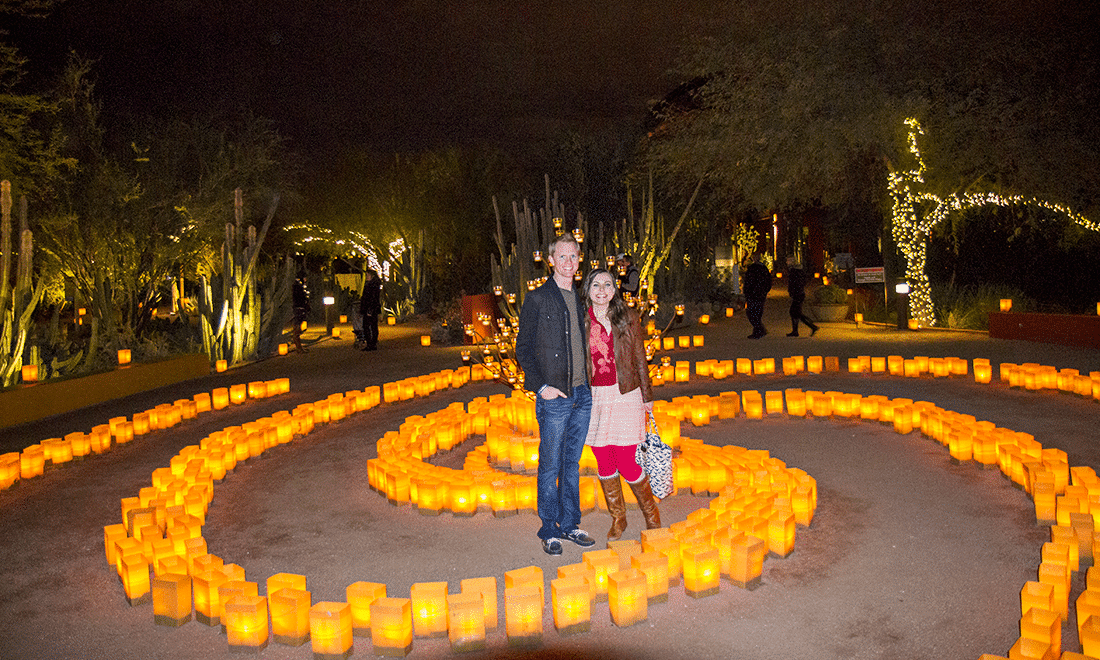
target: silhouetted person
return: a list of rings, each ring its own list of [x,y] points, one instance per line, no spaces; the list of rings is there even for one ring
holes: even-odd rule
[[[792,323],[792,331],[786,336],[798,338],[800,321],[810,328],[812,337],[819,329],[803,312],[803,305],[805,298],[806,273],[799,263],[792,257],[788,257],[787,261],[788,267],[788,291],[790,298],[790,316]]]
[[[746,269],[743,284],[744,293],[746,300],[746,315],[754,331],[747,337],[751,339],[758,339],[768,333],[762,322],[762,317],[765,303],[772,284],[771,273],[762,261],[762,255],[756,255],[751,263]]]
[[[303,353],[308,352],[302,347],[301,338],[303,326],[307,321],[311,308],[309,300],[309,293],[305,283],[305,273],[299,273],[293,285],[292,292],[293,318],[293,341],[298,352]]]
[[[368,267],[364,273],[365,280],[363,292],[360,302],[360,309],[363,318],[364,350],[370,351],[377,349],[378,339],[378,318],[381,312],[381,282],[376,271]]]

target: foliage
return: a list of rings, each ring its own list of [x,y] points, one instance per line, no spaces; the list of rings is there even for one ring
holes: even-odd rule
[[[185,282],[219,272],[221,260],[216,251],[232,212],[233,188],[244,183],[254,197],[275,190],[291,190],[281,141],[266,122],[249,116],[237,121],[215,122],[212,118],[162,123],[149,121],[126,129],[133,138],[124,143],[108,140],[91,79],[92,63],[73,56],[53,93],[57,105],[56,130],[65,136],[63,155],[79,165],[60,180],[40,202],[46,212],[39,224],[45,271],[63,277],[74,286],[76,304],[89,307],[92,327],[86,358],[92,361],[102,341],[111,346],[117,337],[140,341],[158,305],[180,296]]]
[[[683,188],[703,177],[716,193],[732,200],[741,197],[757,209],[779,209],[814,203],[842,210],[829,216],[847,229],[829,228],[834,236],[866,231],[883,220],[889,201],[883,182],[887,170],[905,159],[902,118],[917,115],[937,138],[935,161],[951,164],[928,183],[936,190],[1003,189],[1026,190],[1097,216],[1100,173],[1089,164],[1100,160],[1100,121],[1090,109],[1100,101],[1100,52],[1092,32],[1099,19],[1096,3],[972,2],[883,3],[877,0],[796,5],[775,0],[729,3],[714,15],[721,24],[716,38],[698,40],[685,52],[680,79],[692,81],[690,101],[664,107],[645,154],[661,177]]]
[[[65,139],[63,134],[49,127],[58,113],[58,103],[45,95],[28,93],[22,88],[27,61],[17,54],[16,49],[0,42],[0,179],[9,180],[15,189],[36,201],[49,195],[61,178],[73,171],[77,161],[61,152]]]
[[[833,284],[822,285],[813,290],[812,297],[812,303],[822,305],[833,305],[846,304],[848,300],[848,295],[846,289]]]
[[[735,228],[732,237],[733,244],[735,251],[735,261],[739,267],[746,267],[758,249],[760,233],[750,225],[745,223],[738,223]]]
[[[1033,311],[1037,308],[1035,301],[1025,296],[1023,292],[1010,286],[1000,285],[984,285],[957,287],[950,285],[937,285],[932,286],[937,324],[945,327],[959,329],[988,330],[990,312],[999,311],[1000,299],[1009,298],[1013,300],[1013,311]]]
[[[289,228],[288,238],[301,249],[334,257],[363,257],[384,275],[388,289],[408,289],[401,301],[416,300],[420,311],[429,310],[436,300],[447,300],[464,294],[486,291],[489,280],[489,256],[492,252],[493,216],[490,200],[495,192],[512,190],[516,174],[509,163],[499,152],[451,148],[417,154],[382,156],[363,152],[335,161],[322,171],[312,172],[307,192],[314,201],[303,213],[304,221]],[[394,286],[388,269],[403,261],[401,276]],[[404,250],[395,252],[390,247],[400,244]]]

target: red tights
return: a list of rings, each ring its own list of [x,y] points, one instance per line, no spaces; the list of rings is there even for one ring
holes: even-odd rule
[[[636,445],[620,446],[611,445],[599,447],[591,447],[597,462],[598,473],[600,478],[609,478],[619,474],[630,484],[639,481],[643,475],[643,470],[635,461]]]

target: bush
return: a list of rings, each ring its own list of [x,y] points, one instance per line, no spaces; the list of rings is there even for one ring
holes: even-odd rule
[[[961,329],[988,330],[990,312],[999,311],[999,300],[1010,297],[1013,301],[1013,311],[1027,311],[1035,309],[1035,302],[1027,297],[1018,289],[1004,285],[986,285],[959,287],[944,284],[932,286],[932,295],[937,323],[941,327]]]
[[[824,305],[833,305],[846,304],[848,299],[848,295],[846,290],[836,285],[830,284],[823,285],[814,290],[812,300],[813,304]]]

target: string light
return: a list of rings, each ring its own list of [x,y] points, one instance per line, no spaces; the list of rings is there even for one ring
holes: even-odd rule
[[[1001,195],[993,192],[954,194],[943,197],[916,189],[918,184],[924,184],[925,165],[918,146],[918,137],[925,134],[916,118],[907,118],[904,123],[909,127],[908,138],[909,150],[916,160],[916,169],[903,172],[891,172],[888,176],[888,188],[894,200],[892,215],[892,237],[906,260],[906,279],[910,285],[909,305],[911,318],[918,319],[922,326],[931,327],[935,325],[930,283],[925,270],[928,238],[932,229],[951,213],[985,205],[1010,206],[1026,206],[1044,209],[1064,216],[1074,223],[1091,231],[1100,232],[1100,225],[1062,205],[1022,195]]]

